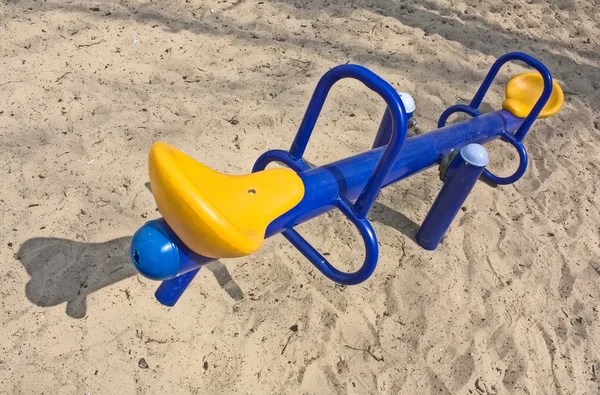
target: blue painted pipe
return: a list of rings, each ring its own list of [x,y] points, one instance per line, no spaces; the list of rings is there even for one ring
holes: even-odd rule
[[[268,151],[258,159],[254,170],[260,169],[273,160],[289,163],[298,173],[310,194],[306,194],[298,205],[272,222],[267,229],[265,238],[284,232],[284,236],[298,248],[324,274],[340,284],[356,284],[368,278],[375,268],[377,260],[377,244],[374,233],[367,231],[368,223],[360,225],[366,229],[363,235],[368,252],[362,267],[356,273],[343,273],[333,267],[292,228],[336,207],[341,208],[340,196],[347,202],[357,198],[381,157],[384,147],[380,147],[324,166],[311,169],[303,161],[293,160],[287,152],[279,150]],[[187,248],[161,218],[144,224],[134,235],[131,246],[131,256],[137,270],[146,277],[164,281],[155,294],[158,301],[166,306],[173,306],[185,291],[200,267],[215,260],[195,253]],[[508,135],[519,128],[523,120],[504,110],[500,110],[444,127],[406,140],[400,156],[394,163],[382,185],[386,186],[435,165],[453,149],[459,149],[471,143],[484,143]],[[361,218],[352,218],[352,208],[344,206],[347,216],[356,223],[362,223]],[[185,274],[193,270],[193,274]]]
[[[162,282],[155,293],[156,299],[162,304],[169,307],[174,306],[200,270],[200,266],[196,269],[192,270],[168,280]]]
[[[352,202],[360,194],[375,165],[379,160],[384,147],[380,147],[330,164],[303,171],[299,173],[305,186],[305,190],[309,191],[298,205],[272,222],[267,228],[266,237],[280,233],[284,230],[298,225],[334,208],[338,197],[341,196]],[[504,130],[515,131],[523,120],[504,110],[490,113],[407,139],[404,144],[401,154],[384,181],[383,187],[394,183],[437,164],[439,160],[453,149],[459,149],[471,143],[481,144],[503,136]],[[269,151],[260,157],[255,168],[267,163],[273,151]],[[282,155],[280,150],[277,155]],[[277,160],[283,160],[280,156]]]
[[[309,191],[298,205],[272,222],[267,228],[265,239],[313,218],[338,206],[338,200],[340,196],[349,201],[357,198],[381,156],[384,147],[380,147],[327,165],[311,169],[306,166],[297,165],[297,170],[305,186],[305,190]],[[402,150],[402,154],[394,164],[384,182],[384,187],[437,164],[439,160],[453,149],[459,149],[471,143],[483,143],[503,136],[504,130],[515,131],[523,120],[514,116],[505,110],[500,110],[407,139]],[[146,277],[156,280],[168,280],[215,260],[195,253],[184,245],[162,218],[145,223],[134,235],[131,246],[131,258],[137,270]],[[279,161],[286,160],[286,151],[274,150],[263,154],[257,161],[258,168],[269,158],[274,157]]]
[[[484,147],[478,144],[469,144],[461,149],[453,158],[443,176],[443,185],[436,199],[416,235],[416,241],[423,248],[427,250],[435,250],[474,186],[488,163],[488,154]]]

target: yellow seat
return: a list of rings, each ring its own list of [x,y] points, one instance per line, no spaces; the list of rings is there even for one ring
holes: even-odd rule
[[[502,107],[517,117],[522,118],[526,118],[534,106],[541,95],[544,87],[542,75],[535,71],[520,74],[510,79],[506,87],[506,98],[502,104]],[[537,118],[545,118],[555,114],[559,111],[564,101],[564,94],[557,82],[553,80],[552,91],[550,97]]]
[[[149,155],[149,169],[152,192],[158,207],[165,220],[182,241],[194,252],[212,258],[227,258],[245,256],[259,249],[264,240],[266,228],[272,221],[298,204],[304,196],[304,185],[299,176],[292,170],[280,168],[272,169],[241,176],[225,175],[208,168],[175,148],[162,142],[152,144]]]

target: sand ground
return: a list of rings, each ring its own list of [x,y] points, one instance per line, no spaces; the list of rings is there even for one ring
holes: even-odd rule
[[[168,1],[4,1],[0,3],[0,275],[1,279],[0,394],[600,394],[600,248],[599,244],[600,204],[600,10],[598,1],[485,0],[408,2],[387,0]],[[364,65],[416,99],[419,128],[431,131],[444,108],[470,99],[496,57],[515,50],[527,52],[545,63],[565,90],[566,102],[559,115],[537,122],[526,140],[531,160],[526,176],[514,185],[495,188],[479,183],[437,252],[422,251],[411,238],[441,187],[434,168],[384,190],[370,215],[380,242],[380,261],[374,276],[357,287],[338,287],[324,278],[280,236],[269,239],[258,253],[246,258],[224,260],[203,270],[175,308],[164,308],[152,298],[157,283],[137,276],[126,253],[132,233],[147,220],[158,216],[151,193],[147,189],[147,149],[156,139],[168,142],[215,169],[236,175],[249,172],[255,159],[267,149],[289,147],[318,78],[332,66],[349,62]],[[317,165],[368,149],[384,109],[382,101],[360,84],[344,81],[332,91],[305,157]],[[347,271],[362,262],[362,247],[355,231],[337,213],[301,225],[300,232]],[[489,145],[492,170],[505,176],[516,168],[516,154],[500,142]],[[507,78],[525,69],[518,63],[505,68],[486,100],[485,108],[499,108]]]

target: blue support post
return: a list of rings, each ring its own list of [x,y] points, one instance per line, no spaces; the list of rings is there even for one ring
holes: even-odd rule
[[[488,155],[486,149],[480,144],[469,144],[461,149],[451,161],[442,178],[444,183],[435,201],[416,235],[416,241],[423,248],[427,250],[435,250],[441,241],[444,235],[488,163]]]
[[[156,291],[155,294],[156,299],[162,304],[169,307],[173,307],[177,302],[201,268],[197,268],[189,272],[185,273],[166,281],[163,281]]]

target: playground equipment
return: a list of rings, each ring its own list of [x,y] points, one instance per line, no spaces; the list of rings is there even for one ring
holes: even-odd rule
[[[536,118],[547,118],[560,110],[564,99],[562,90],[542,63],[527,54],[517,52],[504,55],[495,62],[469,105],[455,104],[442,113],[436,130],[407,139],[407,128],[415,104],[407,93],[400,94],[384,80],[364,67],[348,64],[335,67],[327,72],[318,83],[289,151],[272,150],[261,155],[255,163],[251,174],[239,176],[221,174],[203,165],[166,143],[157,142],[152,145],[149,156],[149,170],[151,189],[162,217],[145,223],[134,235],[131,245],[131,258],[138,271],[148,278],[163,281],[155,295],[160,303],[171,307],[175,304],[202,266],[217,259],[246,256],[258,250],[266,238],[280,233],[327,277],[339,284],[358,284],[369,278],[375,269],[378,258],[378,242],[367,215],[382,188],[438,164],[443,185],[438,196],[416,235],[417,244],[428,250],[435,249],[478,179],[501,185],[517,182],[526,171],[528,159],[523,140]],[[344,77],[357,79],[384,99],[387,106],[371,150],[322,166],[312,168],[301,159],[330,88]],[[364,241],[366,252],[363,265],[354,273],[345,273],[337,269],[296,231],[293,227],[335,208],[339,209],[358,229]],[[537,70],[515,76],[507,84],[503,109],[482,115],[478,109],[486,93],[501,67],[512,60],[522,61]],[[517,150],[520,162],[515,173],[507,177],[496,176],[487,169],[488,155],[482,144],[499,138],[507,142]],[[447,118],[458,111],[473,118],[446,126]],[[289,168],[265,169],[270,162],[280,162]]]

